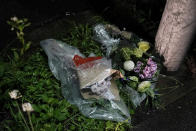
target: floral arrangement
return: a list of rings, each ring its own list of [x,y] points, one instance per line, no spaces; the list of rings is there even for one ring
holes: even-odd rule
[[[137,107],[142,101],[147,100],[147,102],[149,97],[151,100],[155,100],[157,95],[156,96],[155,89],[155,81],[157,80],[160,69],[160,63],[159,59],[158,59],[152,55],[153,50],[151,48],[151,44],[148,42],[141,39],[136,35],[130,32],[128,32],[124,30],[122,31],[117,27],[113,25],[109,25],[108,24],[104,25],[99,24],[94,27],[95,36],[95,40],[102,44],[103,49],[105,48],[106,53],[105,53],[108,58],[112,59],[112,64],[113,62],[112,68],[117,69],[115,70],[120,70],[124,76],[125,77],[120,79],[118,87],[123,87],[119,89],[123,92],[125,93],[123,94],[130,97],[125,99],[130,99],[134,107]]]
[[[160,60],[153,56],[153,52],[152,45],[148,42],[141,39],[136,35],[132,33],[125,30],[121,31],[118,27],[109,24],[103,25],[104,24],[99,24],[94,27],[94,40],[102,44],[103,53],[105,49],[106,57],[112,60],[112,68],[120,71],[124,77],[115,82],[118,83],[118,87],[120,91],[121,97],[125,101],[127,105],[130,105],[130,101],[132,106],[130,109],[135,108],[141,104],[141,102],[146,101],[147,104],[150,100],[151,104],[155,104],[156,107],[157,103],[158,94],[154,92],[156,92],[155,85],[156,81],[157,81],[160,70],[161,64]]]
[[[155,92],[155,83],[158,78],[158,76],[160,69],[159,63],[156,60],[154,56],[152,56],[150,49],[150,43],[146,41],[140,40],[138,39],[137,45],[136,43],[133,43],[136,41],[130,41],[130,45],[126,44],[128,45],[119,46],[117,50],[115,50],[113,54],[111,56],[113,60],[113,67],[116,69],[120,70],[121,72],[124,76],[125,77],[121,79],[120,78],[119,83],[122,88],[131,88],[131,91],[128,92],[131,98],[130,100],[132,101],[134,107],[135,107],[139,106],[141,102],[149,98],[151,98],[151,100],[155,100],[157,95]],[[136,100],[139,103],[135,103]]]

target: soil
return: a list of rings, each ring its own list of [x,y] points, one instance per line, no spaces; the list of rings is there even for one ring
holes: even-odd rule
[[[179,99],[175,102],[169,105],[164,109],[162,110],[158,110],[154,111],[152,110],[147,112],[143,112],[140,110],[137,112],[133,120],[134,124],[136,125],[133,130],[134,131],[195,131],[196,129],[196,90],[195,90],[187,94],[183,97]]]

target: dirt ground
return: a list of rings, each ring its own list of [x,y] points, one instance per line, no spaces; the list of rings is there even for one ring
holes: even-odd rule
[[[149,111],[148,113],[140,111],[137,112],[139,112],[138,114],[136,113],[135,117],[133,120],[133,121],[136,125],[133,130],[134,131],[195,131],[196,129],[196,90],[194,90],[194,91],[186,95],[180,99],[179,99],[175,102],[167,106],[164,110],[156,111]]]

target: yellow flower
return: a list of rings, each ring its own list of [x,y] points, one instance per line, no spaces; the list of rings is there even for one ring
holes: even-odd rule
[[[138,41],[138,45],[139,49],[143,51],[144,52],[145,52],[150,49],[150,47],[149,42],[144,41],[140,41],[139,43]]]

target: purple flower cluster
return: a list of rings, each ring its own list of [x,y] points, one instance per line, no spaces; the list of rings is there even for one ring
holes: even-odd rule
[[[141,69],[143,65],[144,64],[140,61],[138,61],[135,68],[134,67],[134,72],[139,73],[140,73]]]
[[[156,73],[157,69],[157,64],[151,59],[153,58],[149,58],[147,62],[147,64],[141,73],[141,66],[144,64],[142,62],[138,61],[136,67],[134,68],[134,72],[139,73],[140,78],[143,79],[148,79],[152,78],[155,73]]]
[[[145,78],[149,79],[152,78],[155,73],[156,73],[157,69],[157,65],[153,60],[152,62],[152,58],[149,58],[147,62],[147,64],[143,71],[143,74],[139,74],[139,76],[143,79],[147,79]]]

